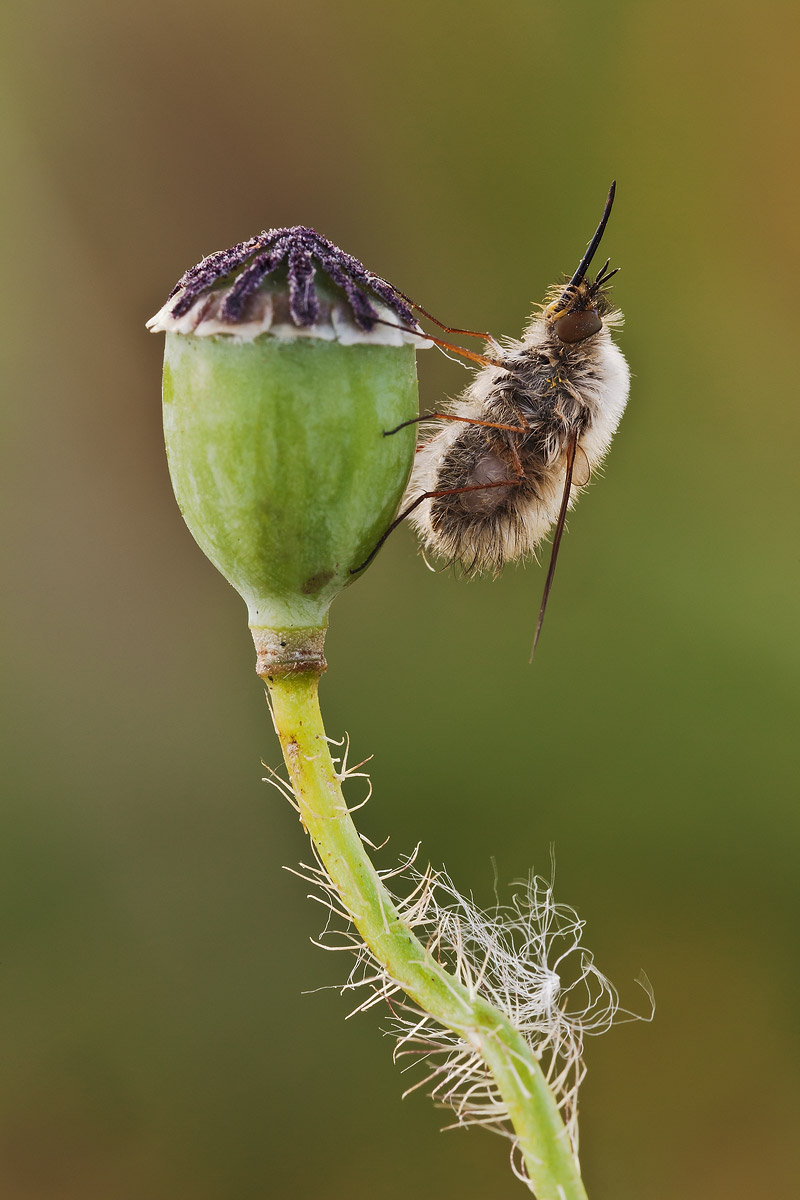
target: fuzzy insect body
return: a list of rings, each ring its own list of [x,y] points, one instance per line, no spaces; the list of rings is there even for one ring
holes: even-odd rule
[[[616,184],[612,183],[600,222],[569,284],[551,289],[540,314],[533,317],[521,339],[498,344],[488,335],[444,325],[402,294],[402,298],[448,333],[461,333],[486,339],[493,357],[479,355],[433,337],[429,340],[481,364],[483,368],[449,409],[432,415],[436,420],[419,449],[403,509],[357,572],[369,564],[394,528],[409,516],[428,550],[460,563],[467,572],[490,570],[497,574],[507,562],[532,553],[555,525],[551,556],[531,654],[536,650],[554,574],[567,513],[604,458],[623,413],[629,390],[629,368],[610,335],[623,316],[609,304],[608,283],[618,269],[610,271],[608,259],[592,282],[586,274],[602,238],[612,208]]]
[[[573,343],[560,340],[550,307],[532,319],[521,340],[506,342],[496,363],[482,368],[461,396],[442,414],[461,420],[440,420],[420,447],[406,498],[410,518],[428,550],[460,564],[465,570],[499,572],[506,562],[531,554],[557,522],[564,497],[568,471],[571,475],[567,504],[571,508],[607,452],[625,408],[629,387],[629,371],[622,353],[612,340],[611,330],[621,323],[621,313],[608,309],[600,287],[593,296],[594,311],[602,321],[600,330]]]
[[[609,259],[591,282],[586,273],[602,238],[613,204],[616,185],[612,183],[600,222],[570,282],[550,290],[540,313],[532,318],[521,339],[499,344],[489,335],[443,324],[401,292],[400,298],[447,332],[486,339],[492,356],[480,355],[426,334],[429,341],[481,364],[482,368],[459,399],[446,410],[435,414],[419,449],[403,507],[365,561],[351,571],[355,574],[368,566],[393,530],[407,517],[415,525],[426,548],[462,565],[467,572],[489,570],[497,574],[507,562],[532,553],[554,525],[553,545],[531,655],[535,652],[552,583],[567,512],[606,455],[627,403],[630,371],[611,334],[622,322],[622,313],[610,307],[608,284],[619,268],[609,271]],[[383,434],[389,436],[424,418],[414,418]]]

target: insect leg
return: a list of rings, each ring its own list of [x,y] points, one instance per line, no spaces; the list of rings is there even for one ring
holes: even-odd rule
[[[394,520],[379,540],[370,554],[358,567],[349,569],[351,574],[356,574],[368,567],[390,535],[406,517],[410,515],[422,502],[426,500],[445,496],[497,487],[519,486],[523,481],[520,477],[516,479],[496,481],[490,483],[470,485],[454,488],[424,492],[418,497],[401,513]]]
[[[516,440],[509,437],[506,440],[508,449],[516,472],[520,482],[524,479],[524,470],[517,446]],[[522,420],[520,416],[520,428],[515,429],[514,427],[506,426],[505,428],[514,433],[524,434],[528,432],[527,428],[523,426]]]
[[[527,428],[521,422],[516,426],[460,416],[452,414],[435,412],[431,414],[416,417],[406,421],[391,430],[383,432],[383,436],[389,436],[414,423],[426,420],[440,419],[463,422],[472,425],[487,427],[508,431],[519,434],[524,434],[528,432]]]
[[[564,529],[570,494],[577,444],[578,433],[575,429],[570,436],[567,448],[567,461],[564,488],[553,540],[549,565],[542,598],[529,662],[533,661],[541,630],[548,600],[554,577],[559,549]]]
[[[449,333],[456,333],[479,338],[485,341],[492,341],[493,339],[490,333],[477,331],[456,327],[451,327],[442,323],[423,307],[415,302],[397,289],[393,288],[394,291],[414,309],[430,320],[442,330]]]
[[[423,340],[429,341],[440,347],[484,366],[489,365],[497,367],[504,366],[500,361],[465,349],[426,333],[422,333],[418,330],[386,320],[376,316],[376,322],[402,331],[413,335]]]

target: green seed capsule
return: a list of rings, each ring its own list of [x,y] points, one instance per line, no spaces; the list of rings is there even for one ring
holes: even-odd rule
[[[366,559],[397,511],[414,460],[414,426],[385,438],[384,432],[415,416],[418,410],[415,346],[421,339],[396,327],[417,328],[400,298],[392,310],[388,285],[367,273],[355,283],[328,254],[327,262],[303,230],[304,239],[288,239],[291,247],[305,240],[314,301],[305,275],[305,310],[294,305],[298,292],[290,261],[285,277],[272,275],[248,292],[235,320],[225,320],[225,300],[235,293],[263,253],[237,274],[228,273],[192,293],[192,272],[187,272],[178,295],[149,324],[167,331],[163,392],[165,433],[170,474],[181,512],[200,547],[245,600],[260,659],[259,672],[320,668],[322,632],[333,597],[357,576],[351,571]],[[326,274],[314,281],[314,258]],[[202,263],[192,269],[205,285]]]

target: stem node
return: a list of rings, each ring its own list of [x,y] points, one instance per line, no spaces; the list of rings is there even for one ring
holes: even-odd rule
[[[256,651],[256,673],[267,683],[277,679],[301,675],[321,675],[328,667],[323,653],[326,629],[317,627],[296,629],[278,630],[265,627],[250,626]]]

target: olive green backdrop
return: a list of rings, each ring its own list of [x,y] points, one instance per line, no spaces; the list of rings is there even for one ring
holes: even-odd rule
[[[143,328],[185,266],[268,225],[310,223],[450,322],[515,335],[547,285],[575,267],[615,175],[619,196],[605,244],[621,270],[615,294],[628,319],[621,342],[634,370],[631,402],[604,474],[572,515],[536,666],[526,665],[543,571],[512,569],[496,583],[427,572],[409,530],[398,531],[367,576],[334,604],[324,701],[331,733],[350,732],[357,757],[373,753],[374,796],[361,827],[396,856],[417,843],[481,901],[492,901],[492,855],[503,883],[557,858],[557,895],[587,918],[586,941],[629,1005],[643,1005],[633,977],[644,967],[657,991],[657,1018],[588,1042],[581,1153],[592,1200],[746,1200],[797,1193],[798,642],[797,444],[798,10],[787,2],[549,4],[541,0],[211,4],[30,1],[2,16],[3,242],[5,713],[0,856],[0,1177],[8,1200],[222,1200],[274,1196],[391,1200],[522,1196],[500,1141],[480,1132],[438,1134],[446,1117],[418,1093],[405,1101],[378,1012],[346,1023],[347,997],[314,989],[342,981],[346,963],[311,946],[322,916],[284,866],[308,855],[294,812],[260,779],[279,756],[257,679],[242,602],[196,550],[171,497],[159,427],[161,341]],[[430,351],[420,359],[424,406],[464,386],[463,368]]]

